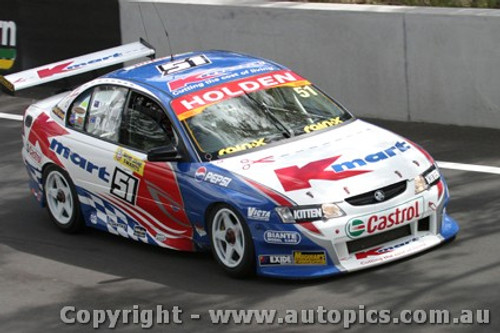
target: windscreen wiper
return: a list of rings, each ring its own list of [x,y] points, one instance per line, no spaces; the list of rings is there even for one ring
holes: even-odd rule
[[[273,124],[277,127],[276,128],[283,131],[283,136],[287,137],[288,138],[292,137],[295,135],[293,130],[289,128],[278,118],[270,111],[270,107],[268,106],[264,103],[259,103],[255,98],[250,95],[245,91],[244,92],[245,96],[263,111],[267,116],[273,120]]]

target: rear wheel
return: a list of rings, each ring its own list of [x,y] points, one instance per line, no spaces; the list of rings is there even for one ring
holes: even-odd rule
[[[249,276],[254,274],[255,270],[254,250],[253,243],[248,227],[242,217],[233,209],[227,205],[221,205],[212,211],[209,217],[209,227],[211,238],[212,251],[217,261],[229,275],[240,278]]]
[[[48,211],[51,218],[55,225],[64,232],[71,233],[75,233],[83,230],[84,222],[80,212],[80,207],[75,188],[68,174],[61,168],[51,164],[44,172],[43,178],[44,180],[44,192]]]

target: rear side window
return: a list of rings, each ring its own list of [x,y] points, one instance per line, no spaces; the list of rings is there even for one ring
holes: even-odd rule
[[[94,89],[91,100],[86,121],[85,131],[93,136],[113,142],[118,142],[118,138],[123,109],[127,98],[128,89],[114,86],[100,86]]]
[[[90,100],[92,90],[88,90],[77,97],[71,106],[69,110],[70,114],[68,120],[68,125],[73,128],[81,131],[84,129],[85,119],[88,107]]]
[[[124,106],[125,106],[129,90],[123,87],[108,85],[102,85],[86,91],[76,98],[70,107],[69,111],[68,126],[80,131],[85,132],[95,137],[116,143],[119,141],[120,128],[121,124]]]

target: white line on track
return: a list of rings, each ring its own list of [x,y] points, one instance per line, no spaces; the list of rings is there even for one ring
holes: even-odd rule
[[[437,161],[439,168],[445,169],[458,170],[476,172],[484,173],[499,174],[500,176],[500,167],[486,166],[482,165],[468,164],[457,163],[451,162]]]
[[[437,161],[439,167],[443,169],[457,170],[475,172],[495,174],[500,174],[500,167],[487,166],[479,165],[458,163],[441,161]],[[0,118],[13,120],[22,121],[23,117],[22,115],[18,115],[0,112]]]
[[[13,120],[22,121],[23,117],[22,115],[11,114],[7,113],[0,112],[0,118]]]

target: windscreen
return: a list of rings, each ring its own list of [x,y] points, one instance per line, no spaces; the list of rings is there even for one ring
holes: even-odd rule
[[[327,130],[350,119],[351,115],[331,99],[305,80],[299,80],[294,82],[285,82],[266,89],[247,91],[251,89],[225,90],[237,96],[229,98],[223,98],[219,101],[202,106],[188,112],[180,117],[202,158],[207,161],[226,157],[238,152],[250,150],[267,145],[273,142],[281,141],[298,136],[305,136],[317,131]],[[212,96],[218,96],[212,92]]]

